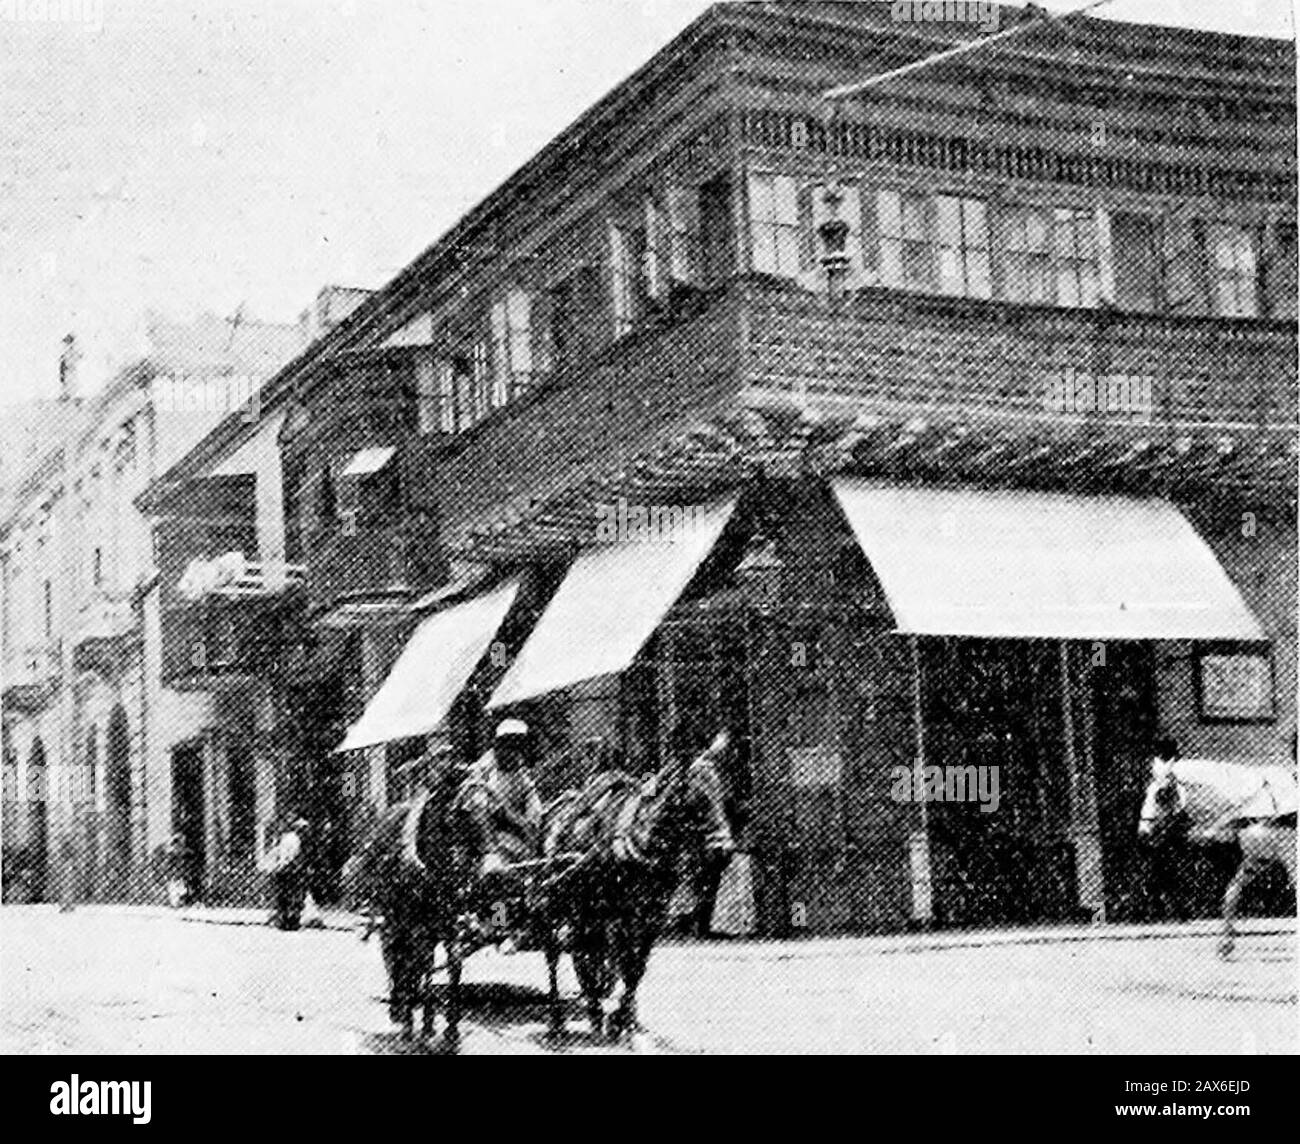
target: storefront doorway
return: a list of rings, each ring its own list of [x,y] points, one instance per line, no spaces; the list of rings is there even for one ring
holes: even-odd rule
[[[1059,645],[1051,641],[935,639],[922,641],[923,702],[926,731],[926,765],[943,768],[945,778],[953,767],[975,782],[975,798],[967,781],[967,798],[956,800],[945,790],[946,798],[927,802],[937,921],[951,926],[1009,924],[1062,920],[1074,910],[1074,874],[1068,836],[1069,815]]]
[[[202,742],[192,742],[173,747],[171,764],[172,792],[172,831],[180,835],[185,847],[186,863],[185,881],[192,899],[202,900],[207,859],[204,783],[205,752]]]

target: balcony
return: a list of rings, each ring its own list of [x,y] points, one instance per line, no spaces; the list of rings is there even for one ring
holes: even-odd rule
[[[267,678],[276,671],[288,623],[294,611],[293,598],[280,594],[241,598],[216,594],[197,601],[170,603],[162,612],[163,674],[165,683],[180,690],[207,689],[226,683],[237,683]]]
[[[177,594],[185,600],[196,601],[207,598],[235,600],[271,597],[302,587],[307,573],[305,566],[277,561],[248,561],[241,551],[232,551],[211,559],[196,559],[190,562],[176,587]]]
[[[4,662],[4,679],[3,698],[5,705],[16,711],[27,712],[39,710],[51,701],[58,688],[60,680],[60,666],[58,648],[51,642],[47,643],[23,645],[9,650]]]
[[[309,547],[308,588],[313,611],[336,611],[341,608],[353,612],[402,607],[442,579],[443,568],[436,527],[428,522],[410,521],[393,525],[323,530],[315,535]]]
[[[135,629],[135,614],[131,592],[97,591],[83,603],[77,614],[74,639],[78,645],[87,641],[109,641],[128,635]]]
[[[742,283],[747,335],[742,405],[761,415],[774,436],[790,423],[804,426],[802,434],[790,432],[806,465],[810,441],[828,446],[819,464],[846,464],[946,477],[1016,471],[1017,479],[1047,479],[1068,470],[1081,479],[1229,482],[1263,490],[1294,486],[1297,397],[1295,386],[1297,343],[1294,322],[1268,319],[1223,319],[1017,305],[868,289],[833,300],[775,280],[752,278]]]

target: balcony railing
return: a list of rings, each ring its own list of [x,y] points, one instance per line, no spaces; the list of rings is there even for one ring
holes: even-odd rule
[[[215,677],[256,677],[273,671],[281,650],[285,622],[284,595],[236,596],[212,595],[200,601],[172,603],[163,610],[163,668],[165,681],[176,687],[209,685]]]
[[[313,605],[329,607],[342,602],[369,599],[412,598],[441,580],[441,572],[436,528],[431,524],[412,521],[401,524],[357,529],[347,533],[340,529],[317,533],[310,544],[309,591]]]
[[[3,666],[4,673],[3,682],[5,702],[18,710],[32,705],[40,706],[58,686],[61,670],[58,647],[52,643],[21,645],[7,650]]]
[[[77,644],[92,640],[114,640],[130,634],[137,627],[131,592],[97,591],[83,603],[77,614],[75,640]]]
[[[1044,423],[1079,421],[1214,431],[1295,429],[1297,337],[1293,321],[1211,318],[1011,304],[869,289],[834,300],[776,281],[752,279],[744,284],[749,331],[747,393],[751,399],[815,406],[964,414],[984,421],[1002,419]]]
[[[229,552],[212,559],[197,559],[191,562],[177,585],[177,592],[184,600],[195,601],[206,598],[239,599],[269,597],[302,586],[306,572],[305,565],[275,561],[248,561],[242,552]]]

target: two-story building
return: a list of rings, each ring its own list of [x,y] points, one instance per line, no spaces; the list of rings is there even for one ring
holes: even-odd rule
[[[167,787],[153,757],[190,736],[205,702],[161,686],[152,631],[156,572],[151,527],[132,503],[144,488],[233,409],[248,409],[258,386],[298,346],[298,327],[204,317],[183,325],[151,319],[142,351],[95,396],[75,401],[69,375],[55,442],[19,480],[0,527],[6,824],[6,894],[33,899],[65,891],[76,897],[129,897],[152,892],[149,858],[172,834]]]
[[[348,826],[402,790],[402,764],[431,733],[477,752],[493,719],[518,712],[539,730],[541,779],[549,794],[611,751],[636,771],[699,747],[723,724],[737,733],[730,804],[758,872],[759,917],[767,933],[1141,914],[1143,877],[1133,835],[1153,737],[1172,733],[1186,752],[1250,760],[1291,756],[1295,722],[1296,207],[1294,54],[1288,43],[1075,18],[863,90],[853,84],[951,47],[969,27],[891,22],[889,5],[777,4],[712,8],[265,387],[263,409],[280,410],[286,558],[305,569],[304,617],[316,645],[281,670],[305,797],[318,800],[317,817]],[[228,422],[183,461],[151,496],[176,501],[239,430]]]

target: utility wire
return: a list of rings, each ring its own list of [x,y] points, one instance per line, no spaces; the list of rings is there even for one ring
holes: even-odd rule
[[[956,47],[917,60],[903,66],[871,77],[867,79],[828,90],[822,93],[822,100],[833,101],[848,98],[870,88],[940,62],[946,61],[1007,40],[1015,36],[1050,23],[1059,23],[1112,2],[1114,0],[1093,0],[1081,7],[1064,13],[1047,12],[1031,4],[1029,10],[1043,11],[1043,15],[999,33],[964,43]]]

